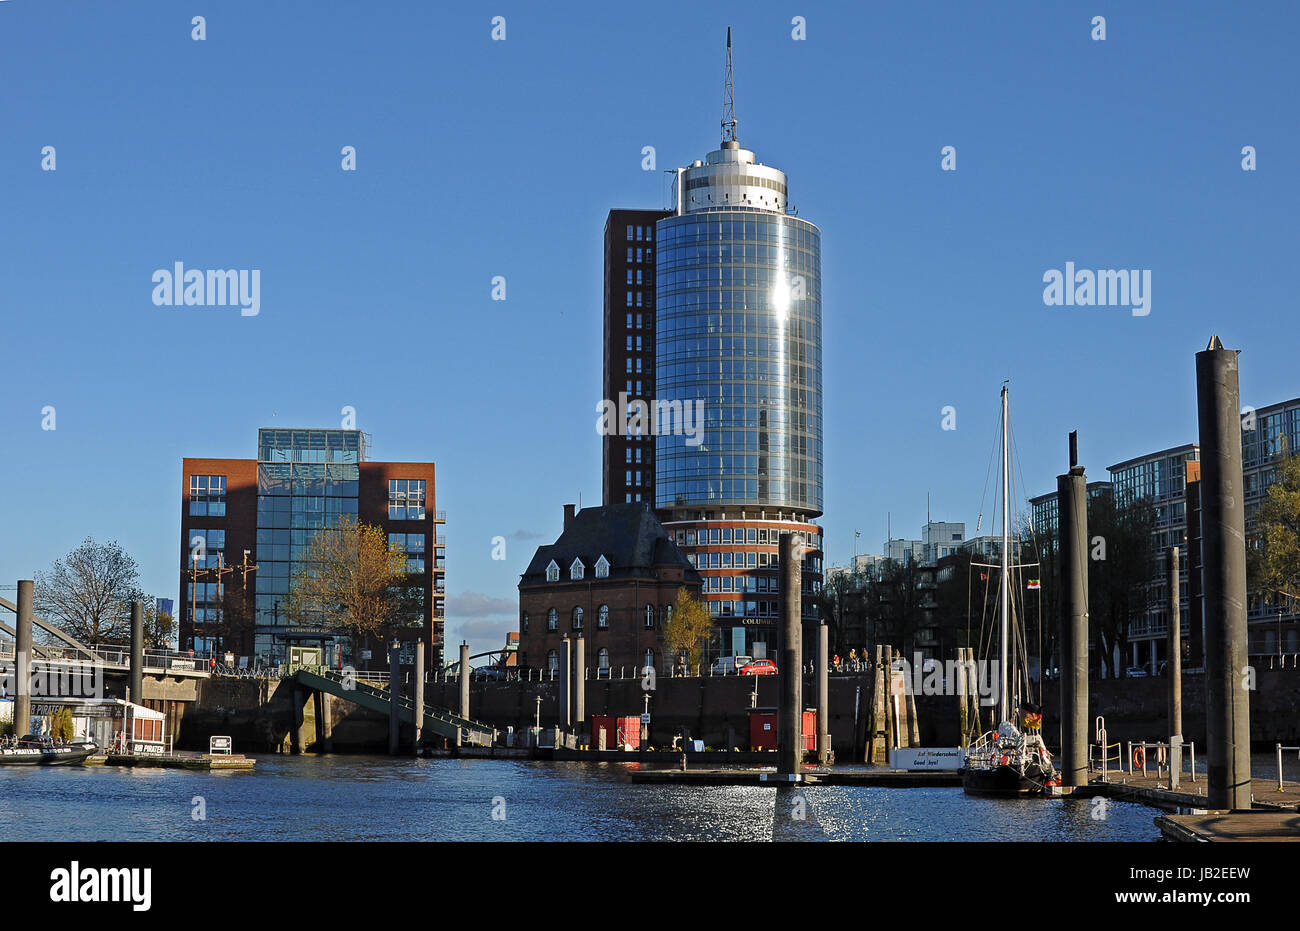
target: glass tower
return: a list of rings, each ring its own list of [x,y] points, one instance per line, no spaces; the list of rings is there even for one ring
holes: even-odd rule
[[[705,599],[718,622],[712,654],[773,655],[779,608],[777,550],[781,532],[803,532],[809,546],[805,561],[805,595],[819,590],[821,577],[821,530],[811,521],[823,512],[821,300],[820,230],[813,224],[789,213],[786,174],[761,163],[735,139],[735,122],[725,120],[722,147],[676,173],[676,211],[657,223],[655,404],[664,410],[693,409],[702,401],[703,432],[695,436],[656,422],[655,503],[666,526],[705,578]],[[816,617],[805,599],[805,615]]]

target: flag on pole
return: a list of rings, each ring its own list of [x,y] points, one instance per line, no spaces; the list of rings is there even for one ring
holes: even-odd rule
[[[1037,590],[1041,588],[1040,580],[1036,579],[1029,579],[1027,587],[1031,590]]]

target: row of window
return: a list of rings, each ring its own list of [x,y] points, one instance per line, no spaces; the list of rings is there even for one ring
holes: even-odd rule
[[[598,669],[605,670],[610,668],[610,653],[608,648],[601,647],[597,652],[596,659]],[[547,652],[547,670],[558,672],[560,665],[559,651],[553,649]],[[643,666],[653,668],[655,664],[655,653],[653,649],[647,648],[643,658]]]
[[[644,328],[649,329],[653,328],[653,319],[648,323],[644,322],[643,317],[648,316],[641,313],[634,314],[629,311],[626,315],[626,328],[631,329],[643,329],[643,323],[645,323]]]
[[[627,225],[626,230],[626,237],[628,241],[632,241],[635,237],[635,241],[654,241],[654,233],[655,227],[652,225],[647,226],[635,225]]]
[[[580,558],[575,558],[569,569],[569,576],[571,580],[582,580],[585,576],[585,565]],[[610,563],[603,554],[598,559],[595,565],[595,578],[605,578],[609,576]],[[554,559],[549,564],[546,571],[547,581],[559,581],[560,567]]]
[[[630,263],[634,262],[641,263],[652,264],[654,260],[654,250],[650,247],[644,247],[646,248],[627,246],[627,257],[626,261]]]
[[[388,516],[390,520],[423,520],[425,516],[425,503],[426,481],[421,479],[390,479],[389,484],[389,493]]]
[[[634,300],[634,291],[626,291],[626,307],[644,307],[642,291],[635,291],[635,303]]]
[[[641,463],[643,450],[641,446],[628,446],[625,450],[625,461],[628,463]]]
[[[189,491],[189,515],[194,516],[226,516],[226,475],[191,475]]]
[[[571,612],[571,629],[577,631],[584,630],[585,610],[580,606],[575,606]],[[602,603],[598,609],[596,627],[602,630],[609,628],[610,607]],[[653,629],[656,624],[656,611],[654,605],[645,605],[643,613],[643,620],[645,629]],[[547,632],[557,631],[559,627],[559,616],[557,608],[550,608],[547,614]],[[530,615],[525,611],[521,617],[522,632],[528,632],[530,625]],[[665,624],[671,620],[674,607],[668,604],[663,610]]]
[[[777,528],[733,527],[714,527],[697,530],[677,530],[676,541],[679,546],[710,545],[725,545],[735,543],[742,543],[766,545],[778,545],[780,533],[785,532]],[[814,549],[821,549],[821,534],[808,532],[804,534],[806,543]]]

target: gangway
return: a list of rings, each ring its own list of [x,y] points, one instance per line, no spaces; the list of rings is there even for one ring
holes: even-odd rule
[[[82,654],[88,659],[93,660],[97,658],[94,652],[88,647],[74,639],[58,628],[37,616],[33,616],[33,625],[39,628]],[[17,615],[17,605],[4,597],[0,597],[0,608],[4,608]],[[16,631],[8,626],[0,624],[0,630],[16,639]]]
[[[297,684],[316,691],[326,693],[388,716],[391,712],[389,691],[364,682],[355,677],[322,666],[318,667],[298,667],[293,673]],[[462,743],[490,746],[495,742],[495,730],[489,725],[455,715],[447,711],[425,704],[423,729],[454,741],[459,736]],[[414,703],[409,697],[397,696],[398,721],[414,723]]]

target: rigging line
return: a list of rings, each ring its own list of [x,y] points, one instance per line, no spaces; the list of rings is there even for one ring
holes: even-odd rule
[[[997,440],[991,448],[988,463],[986,467],[986,475],[978,514],[982,515],[985,501],[987,497],[989,476],[991,471],[994,453],[996,452],[998,445]],[[1000,412],[995,425],[995,437],[999,434],[1001,421]],[[977,524],[977,534],[979,528]]]

